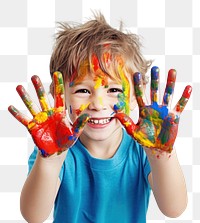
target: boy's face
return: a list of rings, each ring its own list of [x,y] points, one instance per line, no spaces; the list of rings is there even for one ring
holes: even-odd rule
[[[112,118],[115,112],[123,111],[127,113],[132,106],[135,102],[135,98],[133,94],[133,85],[131,77],[127,77],[123,73],[122,83],[111,79],[105,74],[99,72],[99,71],[95,70],[92,74],[85,73],[77,80],[72,83],[67,81],[65,84],[66,105],[70,119],[73,123],[81,114],[88,113],[91,117],[90,119],[84,128],[83,134],[90,138],[98,140],[102,140],[112,135],[117,129],[121,128],[120,122],[116,119]],[[117,106],[118,111],[115,110]]]

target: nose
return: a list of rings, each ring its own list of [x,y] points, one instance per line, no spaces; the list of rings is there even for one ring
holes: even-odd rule
[[[95,96],[97,97],[93,97],[88,107],[88,109],[93,110],[99,111],[101,110],[105,110],[106,108],[103,102],[103,98],[100,96]]]

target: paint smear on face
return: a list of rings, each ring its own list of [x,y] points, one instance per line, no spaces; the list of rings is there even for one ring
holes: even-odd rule
[[[94,53],[92,56],[92,67],[95,74],[95,75],[94,79],[95,83],[94,89],[98,89],[100,86],[104,86],[106,89],[108,86],[108,78],[107,74],[104,73],[101,69],[99,63],[99,61],[96,55]],[[104,57],[103,55],[104,60],[109,61],[109,55],[108,53],[106,57],[106,55],[104,52]]]
[[[118,103],[114,105],[114,110],[117,112],[123,111],[124,109],[125,114],[129,115],[130,111],[129,101],[130,99],[130,86],[129,81],[124,72],[122,68],[123,66],[122,67],[122,62],[119,62],[118,71],[120,75],[122,82],[122,87],[123,93],[119,94],[118,97],[119,102]]]
[[[103,105],[103,98],[102,97],[98,97],[99,102],[102,107]]]
[[[76,109],[75,112],[77,116],[79,116],[83,110],[84,112],[85,108],[86,110],[88,106],[89,106],[90,102],[86,104],[82,104],[79,109]]]
[[[82,61],[80,65],[79,71],[79,75],[77,78],[78,73],[77,70],[74,71],[72,75],[71,79],[69,83],[69,87],[72,87],[82,82],[87,74],[89,73],[89,61],[85,59],[85,60]]]

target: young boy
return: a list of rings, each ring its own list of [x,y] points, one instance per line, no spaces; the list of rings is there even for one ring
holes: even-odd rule
[[[191,91],[191,87],[187,86],[181,98],[173,110],[169,112],[168,107],[174,88],[176,71],[170,69],[162,105],[158,105],[158,91],[159,70],[156,66],[151,69],[151,105],[145,105],[143,98],[143,87],[147,82],[146,73],[151,63],[143,58],[140,51],[140,43],[138,37],[130,33],[126,34],[109,26],[101,14],[85,24],[76,26],[64,25],[57,36],[55,47],[51,58],[50,67],[53,83],[51,87],[51,92],[54,96],[54,108],[50,106],[42,84],[37,76],[33,76],[32,80],[39,98],[42,111],[34,104],[30,97],[22,86],[17,87],[18,93],[33,116],[32,120],[26,117],[11,105],[8,110],[23,124],[27,127],[37,147],[31,155],[29,161],[30,172],[24,185],[21,195],[21,213],[29,223],[44,222],[48,217],[54,205],[54,223],[82,223],[86,222],[103,223],[146,223],[146,216],[151,188],[160,209],[166,216],[177,217],[185,210],[187,203],[187,193],[184,178],[173,146],[177,133],[180,114],[189,98]],[[138,103],[139,109],[139,122],[135,125],[129,116],[129,112],[135,108]],[[62,79],[63,74],[64,84]]]

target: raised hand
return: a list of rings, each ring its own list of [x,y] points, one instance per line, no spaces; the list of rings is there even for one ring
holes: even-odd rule
[[[46,94],[43,86],[38,76],[33,76],[31,79],[35,88],[42,110],[42,112],[32,100],[24,88],[20,85],[16,88],[18,93],[22,99],[24,103],[32,115],[33,119],[27,117],[16,109],[12,104],[8,109],[13,116],[21,123],[26,126],[32,137],[35,143],[41,152],[42,156],[46,157],[56,153],[58,154],[62,152],[73,145],[81,133],[85,124],[90,117],[86,114],[81,115],[74,123],[72,126],[66,117],[65,104],[64,91],[64,87],[62,75],[60,72],[55,72],[53,76],[54,84],[54,108],[51,108]]]
[[[168,106],[174,91],[174,89],[176,78],[176,71],[173,69],[169,70],[168,75],[167,82],[164,94],[163,99],[162,105],[158,105],[158,94],[159,72],[159,67],[152,67],[151,72],[151,105],[145,105],[143,98],[143,91],[142,76],[139,72],[134,74],[134,84],[135,94],[139,108],[139,119],[137,124],[133,123],[130,117],[123,113],[116,113],[115,116],[124,126],[129,134],[133,137],[143,146],[151,148],[154,148],[166,151],[171,152],[177,135],[179,122],[181,113],[184,110],[185,106],[189,99],[192,91],[192,86],[186,86],[180,99],[177,103],[173,110],[169,110]]]

